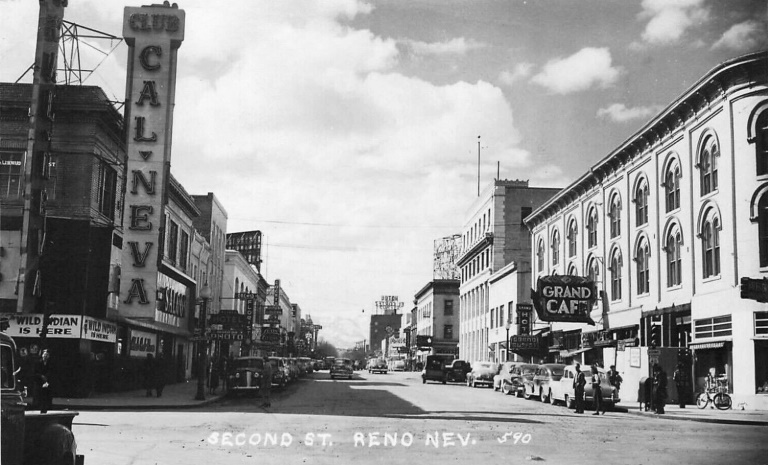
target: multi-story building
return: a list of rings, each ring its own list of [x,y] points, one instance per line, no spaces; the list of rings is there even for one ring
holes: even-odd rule
[[[416,362],[423,364],[426,360],[427,355],[458,355],[460,310],[459,305],[459,280],[449,279],[437,279],[430,282],[415,294],[414,299],[416,306],[415,336],[428,336],[432,339],[428,350],[417,351]]]
[[[462,248],[457,263],[461,274],[460,297],[460,319],[459,350],[461,358],[469,360],[488,360],[498,358],[489,350],[490,310],[490,279],[494,273],[513,262],[523,269],[530,263],[530,243],[529,232],[523,221],[535,209],[556,193],[558,189],[528,187],[528,181],[495,180],[484,189],[468,210],[462,234]],[[510,296],[509,301],[529,300],[520,287],[520,295]]]
[[[213,193],[209,192],[205,195],[192,195],[195,204],[201,213],[194,221],[195,228],[207,240],[211,247],[211,257],[208,278],[208,282],[212,293],[210,301],[209,312],[214,315],[221,309],[222,299],[221,301],[226,247],[226,232],[228,216],[226,210]]]
[[[764,278],[768,268],[768,65],[768,53],[762,52],[733,59],[714,68],[592,168],[534,212],[527,221],[532,231],[534,277],[557,274],[589,276],[603,293],[602,303],[598,303],[591,315],[601,329],[581,324],[552,323],[553,334],[560,331],[560,339],[550,341],[560,357],[572,355],[608,365],[616,363],[628,386],[634,386],[654,362],[661,364],[669,374],[679,360],[690,368],[697,391],[710,370],[726,376],[736,403],[745,402],[748,407],[768,407],[768,394],[760,390],[768,380],[768,314],[764,304],[740,297],[740,278]],[[622,398],[632,400],[635,389],[625,389]],[[671,385],[671,399],[679,395]]]
[[[386,347],[386,342],[387,338],[395,334],[399,334],[402,322],[402,315],[395,312],[390,313],[371,315],[370,319],[369,334],[370,347],[373,352],[380,356],[385,355],[385,351],[382,351],[382,347]]]
[[[266,287],[261,284],[265,282],[255,267],[248,263],[240,252],[227,249],[225,257],[224,278],[222,288],[222,311],[233,312],[245,316],[249,299],[253,299],[253,305],[251,317],[247,328],[243,328],[242,335],[243,339],[235,339],[230,341],[222,340],[218,352],[220,356],[264,355],[252,352],[253,342],[260,340],[260,323],[266,297]],[[246,339],[249,334],[252,339]]]
[[[2,83],[0,87],[0,234],[0,311],[11,320],[9,331],[25,355],[36,356],[43,344],[53,352],[61,369],[62,388],[65,395],[86,395],[93,390],[112,390],[114,358],[125,346],[118,336],[115,323],[106,321],[116,313],[120,250],[122,246],[122,210],[123,172],[126,158],[121,116],[100,88],[88,86],[57,86],[51,101],[51,119],[46,138],[48,143],[42,168],[45,199],[40,199],[37,212],[44,217],[45,229],[37,231],[39,246],[36,250],[39,266],[34,280],[28,281],[23,297],[19,296],[19,280],[24,272],[21,268],[25,181],[23,168],[32,162],[27,150],[32,85]],[[16,313],[21,299],[29,299],[32,305],[25,305],[22,313]],[[46,315],[48,322],[45,341],[41,339]]]

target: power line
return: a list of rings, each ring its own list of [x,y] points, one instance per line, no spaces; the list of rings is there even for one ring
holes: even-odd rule
[[[312,226],[335,227],[364,228],[385,229],[438,229],[455,228],[457,225],[437,225],[433,226],[419,225],[394,225],[388,224],[374,225],[370,225],[335,223],[301,222],[274,220],[266,220],[254,218],[236,217],[231,217],[230,220],[244,220],[262,223],[297,225]]]

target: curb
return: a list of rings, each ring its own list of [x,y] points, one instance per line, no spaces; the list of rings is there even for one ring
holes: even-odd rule
[[[53,403],[53,409],[58,410],[65,410],[92,411],[115,410],[157,410],[180,409],[190,409],[209,405],[224,399],[223,395],[213,398],[193,403],[177,404],[155,404],[147,405],[125,404],[103,405],[81,404],[69,404]]]
[[[722,418],[700,417],[688,417],[667,413],[659,415],[626,409],[622,407],[616,408],[629,414],[637,416],[643,416],[657,419],[670,420],[690,421],[695,422],[736,425],[751,426],[768,426],[768,420],[754,420],[740,419]]]

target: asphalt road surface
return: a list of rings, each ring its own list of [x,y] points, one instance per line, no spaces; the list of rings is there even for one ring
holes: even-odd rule
[[[675,420],[613,412],[598,416],[577,415],[565,407],[507,396],[488,388],[470,388],[460,384],[422,383],[418,373],[402,372],[379,374],[356,372],[353,380],[330,380],[327,371],[316,373],[272,394],[272,409],[260,409],[261,398],[253,397],[229,398],[201,409],[140,412],[81,412],[74,425],[79,452],[85,454],[87,464],[125,465],[164,464],[439,464],[450,463],[495,464],[540,463],[569,464],[768,464],[768,427],[728,425]]]

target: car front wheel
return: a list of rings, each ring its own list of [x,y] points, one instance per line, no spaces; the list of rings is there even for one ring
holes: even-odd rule
[[[551,389],[548,394],[548,397],[550,404],[555,405],[556,405],[557,400],[552,396]]]

